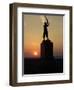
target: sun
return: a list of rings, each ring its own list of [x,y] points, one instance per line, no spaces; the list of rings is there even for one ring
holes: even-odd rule
[[[34,53],[34,56],[36,56],[38,55],[37,51],[34,51],[33,55]]]

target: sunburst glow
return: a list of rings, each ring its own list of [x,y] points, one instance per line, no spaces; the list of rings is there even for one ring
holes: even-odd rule
[[[39,55],[38,54],[35,50],[33,54],[35,55],[33,56],[35,56]]]

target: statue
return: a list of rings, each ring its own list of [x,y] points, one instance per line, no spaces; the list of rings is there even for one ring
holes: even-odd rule
[[[44,23],[44,27],[43,38],[45,41],[45,36],[48,40],[48,32],[47,28],[49,25],[49,23],[47,17],[45,16],[46,21]]]
[[[42,20],[46,20],[44,22],[43,28],[44,26],[43,39],[41,45],[41,58],[43,58],[42,61],[43,59],[46,60],[51,61],[49,60],[53,59],[53,43],[48,37],[48,29],[49,23],[47,17],[45,16],[46,17]]]

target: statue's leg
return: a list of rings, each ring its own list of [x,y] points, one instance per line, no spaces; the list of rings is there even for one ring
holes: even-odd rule
[[[46,36],[48,40],[48,32],[46,32]]]

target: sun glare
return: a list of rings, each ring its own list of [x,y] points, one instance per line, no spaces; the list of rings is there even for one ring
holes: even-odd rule
[[[34,55],[35,56],[39,55],[38,54],[35,50]]]

